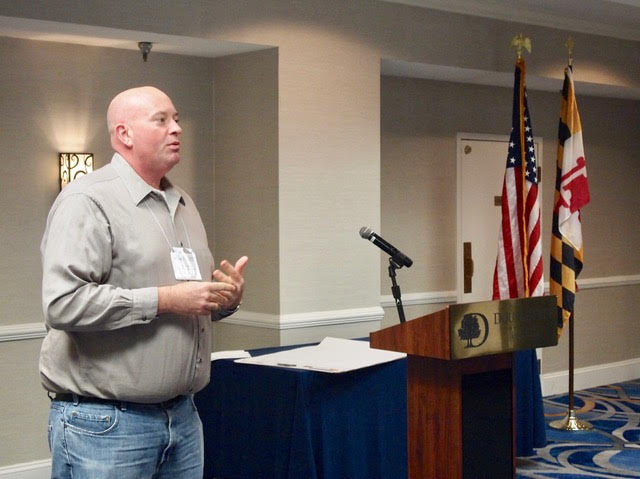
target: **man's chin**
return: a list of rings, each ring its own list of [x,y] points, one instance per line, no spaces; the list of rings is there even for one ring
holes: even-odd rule
[[[179,163],[181,158],[179,153],[178,153],[171,155],[167,160],[167,165],[171,168]]]

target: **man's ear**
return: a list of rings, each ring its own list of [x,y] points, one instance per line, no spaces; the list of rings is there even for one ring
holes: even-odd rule
[[[115,135],[119,142],[125,146],[131,149],[133,142],[132,133],[129,127],[125,123],[121,123],[115,126]]]

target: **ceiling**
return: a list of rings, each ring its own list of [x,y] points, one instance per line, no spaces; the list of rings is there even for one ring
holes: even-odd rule
[[[0,16],[0,36],[76,44],[91,46],[138,50],[138,41],[153,42],[152,53],[157,52],[206,57],[212,58],[227,55],[268,48],[268,46],[243,43],[216,41],[203,38],[188,37],[165,34],[127,30],[112,28],[32,19]]]
[[[586,33],[640,42],[640,0],[382,0],[389,2],[495,19],[555,28],[570,31]],[[511,87],[513,82],[513,74],[509,72],[494,72],[408,62],[400,60],[386,59],[382,61],[382,73],[387,75],[497,86]],[[640,88],[588,83],[576,81],[582,94],[617,98],[640,99]],[[562,78],[546,78],[527,75],[527,87],[531,90],[557,91],[562,87]]]
[[[387,2],[440,10],[463,14],[551,27],[630,40],[640,41],[640,0],[381,0]],[[71,24],[62,25],[57,22],[0,16],[0,36],[4,36],[89,45],[131,49],[137,49],[137,41],[153,41],[154,51],[212,57],[259,49],[265,46],[215,41],[153,33],[145,33],[117,29]]]
[[[582,32],[640,42],[640,0],[382,0],[387,2],[440,10],[463,14]],[[214,57],[258,50],[270,46],[218,41],[206,39],[74,24],[62,24],[57,22],[0,16],[0,36],[4,36],[136,50],[138,41],[153,41],[153,52],[158,52],[209,57]],[[381,68],[381,74],[510,87],[513,80],[511,73],[483,71],[384,59]],[[580,86],[583,93],[601,96],[640,99],[640,89],[605,85],[588,84]],[[554,91],[560,88],[561,79],[539,78],[528,75],[528,88]]]
[[[640,41],[640,0],[383,0],[385,1],[470,15],[544,26],[566,30],[601,35],[629,40]]]

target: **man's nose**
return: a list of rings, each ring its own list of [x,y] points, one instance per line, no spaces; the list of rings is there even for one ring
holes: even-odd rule
[[[171,134],[172,133],[179,134],[182,132],[182,128],[178,122],[174,120],[172,120]]]

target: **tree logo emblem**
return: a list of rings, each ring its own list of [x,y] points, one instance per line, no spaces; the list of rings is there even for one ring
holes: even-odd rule
[[[489,324],[487,319],[482,313],[470,313],[463,316],[461,323],[461,328],[457,330],[460,340],[466,341],[465,348],[473,348],[478,347],[486,342],[489,332]],[[474,340],[480,337],[482,334],[482,338],[480,342],[474,344]]]

